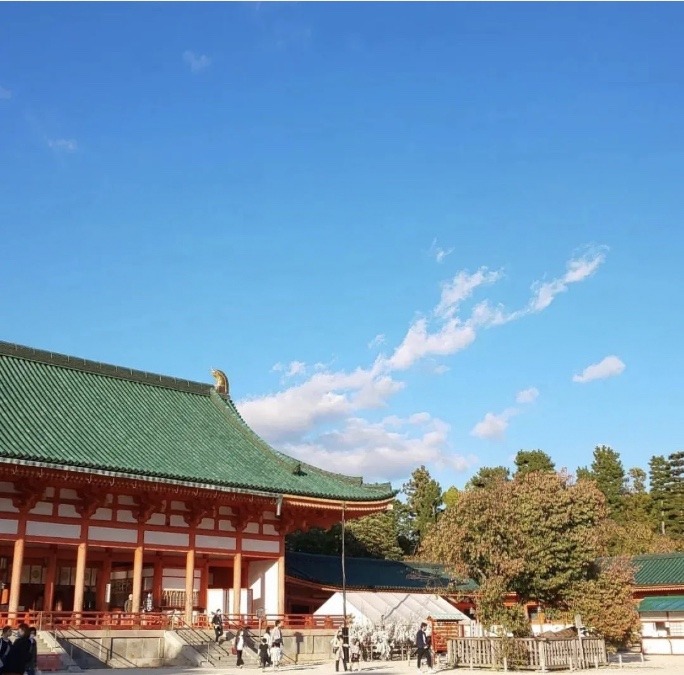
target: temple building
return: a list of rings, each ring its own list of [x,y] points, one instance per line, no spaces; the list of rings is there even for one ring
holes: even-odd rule
[[[367,484],[361,479],[328,472],[287,456],[271,448],[243,421],[230,395],[226,375],[214,370],[215,385],[182,380],[0,342],[0,609],[12,614],[24,611],[180,611],[188,623],[208,609],[222,608],[225,613],[281,615],[286,611],[284,538],[288,532],[314,526],[326,528],[346,517],[351,519],[389,508],[395,495],[389,484]]]

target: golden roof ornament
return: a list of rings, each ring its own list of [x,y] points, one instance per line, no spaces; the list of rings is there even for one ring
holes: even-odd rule
[[[226,375],[223,371],[216,369],[212,369],[211,373],[215,380],[214,388],[217,393],[223,395],[228,395],[229,392],[228,379]]]

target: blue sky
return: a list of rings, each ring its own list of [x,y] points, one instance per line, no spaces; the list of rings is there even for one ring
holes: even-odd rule
[[[570,470],[589,463],[595,444],[612,444],[628,468],[682,448],[682,313],[684,97],[682,69],[684,8],[677,4],[43,4],[1,4],[0,9],[0,339],[209,383],[211,366],[225,370],[243,414],[274,446],[333,470],[400,482],[422,462],[444,485],[461,485],[482,465],[508,464],[519,448],[542,448]]]

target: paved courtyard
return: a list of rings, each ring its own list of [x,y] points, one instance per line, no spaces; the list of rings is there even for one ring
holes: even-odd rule
[[[608,670],[617,675],[622,671],[636,675],[637,671],[646,675],[684,675],[684,656],[646,656],[642,663],[640,655],[626,655],[621,668],[615,657],[609,667],[601,670]],[[241,672],[260,672],[256,666],[248,666],[243,669],[233,668],[218,669],[198,668],[125,669],[131,675],[207,675],[214,672],[220,675],[236,675]],[[409,664],[405,661],[394,661],[368,664],[361,671],[374,675],[417,675],[414,662]],[[290,665],[282,668],[277,672],[298,674],[306,671],[312,675],[327,675],[335,672],[334,661],[328,663],[311,665]],[[104,670],[87,670],[88,675],[112,675],[112,669]],[[485,669],[470,671],[466,668],[459,668],[460,672],[491,672]],[[274,671],[267,669],[266,674],[269,675]],[[593,667],[585,672],[594,671]],[[557,671],[562,674],[568,671]]]

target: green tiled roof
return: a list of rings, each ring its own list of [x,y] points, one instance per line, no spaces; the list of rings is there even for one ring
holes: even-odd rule
[[[442,565],[367,558],[345,557],[346,585],[348,589],[385,589],[423,591],[434,591],[447,588],[454,590],[471,591],[477,589],[473,581],[454,584]],[[341,556],[286,552],[286,574],[297,579],[335,588],[342,588]]]
[[[644,598],[640,603],[639,608],[639,612],[684,612],[684,595],[676,596],[656,596]]]
[[[652,554],[635,556],[631,559],[635,567],[635,585],[640,586],[661,586],[684,585],[684,552],[676,553]]]
[[[354,501],[382,501],[394,495],[390,484],[364,484],[362,479],[326,472],[275,451],[252,431],[242,419],[230,397],[218,395],[210,385],[141,372],[28,348],[0,341],[0,459],[39,463],[56,467],[107,471],[151,479],[189,482],[229,489],[243,489]]]

